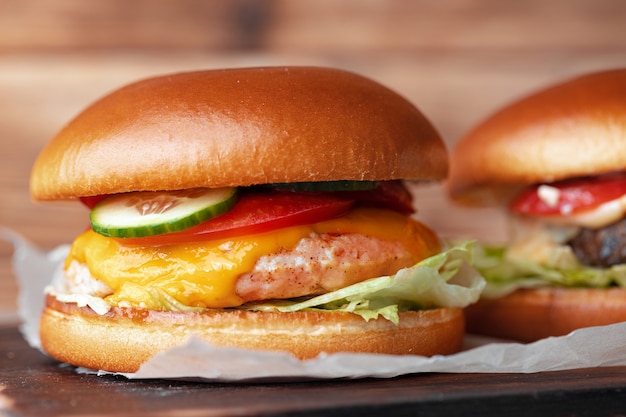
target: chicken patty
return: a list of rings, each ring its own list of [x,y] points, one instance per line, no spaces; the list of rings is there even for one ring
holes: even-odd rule
[[[337,235],[323,234],[303,238],[294,249],[282,250],[278,253],[261,257],[251,272],[241,275],[237,281],[236,294],[246,301],[293,298],[308,295],[315,295],[333,291],[369,278],[393,274],[399,269],[413,265],[416,261],[400,242],[392,242],[368,236],[356,234]]]

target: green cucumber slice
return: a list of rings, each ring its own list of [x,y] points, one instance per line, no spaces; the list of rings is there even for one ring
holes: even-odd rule
[[[105,236],[122,238],[150,236],[183,230],[230,211],[236,202],[237,198],[237,188],[228,187],[216,189],[205,189],[201,188],[175,191],[135,192],[117,195],[108,198],[97,204],[91,211],[90,218],[93,231]]]
[[[272,188],[290,191],[326,192],[341,191],[352,191],[371,190],[377,188],[379,182],[372,181],[340,180],[336,181],[316,182],[275,183],[268,185]]]

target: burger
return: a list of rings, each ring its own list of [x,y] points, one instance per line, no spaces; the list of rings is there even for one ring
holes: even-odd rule
[[[479,124],[457,143],[451,154],[451,170],[448,187],[451,198],[461,205],[502,207],[510,224],[510,233],[503,246],[491,243],[482,246],[482,256],[476,263],[488,282],[480,301],[466,310],[468,331],[527,342],[551,336],[565,335],[578,328],[610,324],[626,320],[626,149],[626,70],[619,69],[588,74],[562,82],[531,94],[503,108]]]
[[[77,200],[89,209],[89,227],[73,241],[63,269],[45,290],[45,306],[40,323],[41,348],[55,359],[77,366],[114,372],[133,372],[155,354],[183,343],[192,335],[216,346],[289,352],[298,359],[309,359],[323,352],[355,352],[428,355],[453,353],[460,349],[464,332],[463,306],[477,299],[483,280],[466,264],[468,246],[444,248],[436,233],[415,219],[412,195],[405,180],[438,181],[447,175],[447,151],[439,135],[420,111],[401,96],[371,80],[346,71],[312,67],[273,67],[199,71],[161,76],[126,85],[93,103],[67,124],[41,151],[32,170],[30,191],[35,201]]]

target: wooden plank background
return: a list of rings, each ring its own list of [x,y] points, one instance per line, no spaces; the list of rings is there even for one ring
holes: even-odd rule
[[[111,0],[104,2],[87,2],[80,0],[0,0],[0,226],[11,228],[46,250],[70,240],[87,225],[87,211],[75,204],[32,204],[28,194],[28,173],[38,151],[63,124],[92,101],[116,87],[141,78],[162,73],[224,67],[274,65],[326,65],[355,71],[384,83],[413,101],[435,124],[451,148],[464,132],[491,112],[516,97],[560,79],[595,70],[626,66],[626,2],[619,0],[542,0],[514,1],[493,0],[391,1],[384,0],[306,1],[270,0]],[[499,241],[505,237],[506,224],[498,210],[467,210],[450,205],[440,185],[427,185],[416,190],[419,217],[445,235],[473,235]],[[14,320],[17,290],[10,268],[11,245],[0,239],[0,320]]]

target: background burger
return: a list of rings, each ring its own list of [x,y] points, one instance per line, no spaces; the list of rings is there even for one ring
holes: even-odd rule
[[[459,259],[467,255],[464,247],[443,251],[435,232],[410,217],[415,209],[403,179],[438,180],[447,175],[447,152],[437,132],[414,106],[389,89],[356,74],[330,69],[298,67],[221,70],[175,74],[144,80],[122,88],[94,103],[68,124],[41,152],[32,170],[31,191],[36,200],[81,200],[90,210],[91,227],[74,241],[62,272],[49,287],[40,326],[42,348],[55,358],[78,366],[131,373],[155,353],[182,343],[192,334],[216,345],[287,351],[299,358],[311,358],[322,352],[368,352],[429,355],[459,351],[464,331],[462,307],[477,299],[483,281],[477,274],[459,267]]]
[[[509,105],[488,118],[461,140],[452,152],[449,191],[453,199],[460,203],[480,205],[503,205],[510,215],[511,233],[507,248],[486,247],[481,269],[488,283],[481,301],[467,310],[468,331],[525,341],[569,333],[576,328],[626,321],[626,214],[626,70],[614,70],[586,75],[545,89]]]

